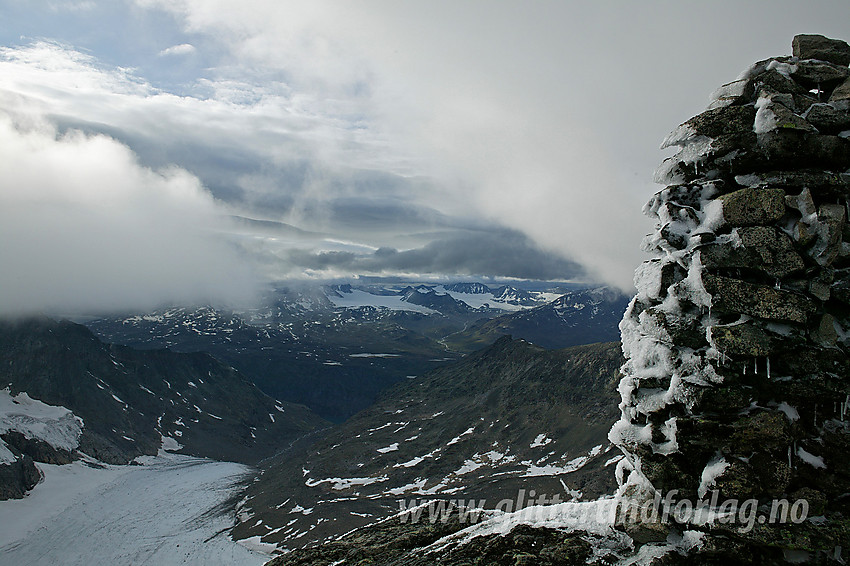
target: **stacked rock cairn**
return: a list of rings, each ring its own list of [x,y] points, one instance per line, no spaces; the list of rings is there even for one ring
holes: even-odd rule
[[[810,558],[841,562],[841,545],[850,555],[850,228],[847,205],[850,188],[850,45],[813,34],[793,38],[793,55],[760,61],[714,93],[708,110],[683,124],[668,136],[663,145],[680,149],[660,167],[655,180],[666,187],[652,198],[643,211],[657,221],[657,229],[644,240],[644,248],[655,256],[636,269],[637,293],[620,324],[626,362],[620,387],[622,416],[609,435],[625,454],[618,471],[622,495],[641,502],[677,490],[674,499],[720,505],[727,500],[757,500],[759,514],[769,515],[775,500],[806,501],[806,519],[801,522],[759,520],[748,529],[738,523],[717,525],[674,515],[629,526],[637,543],[666,539],[671,534],[697,531],[703,539],[702,554],[746,547],[748,556],[769,562]]]

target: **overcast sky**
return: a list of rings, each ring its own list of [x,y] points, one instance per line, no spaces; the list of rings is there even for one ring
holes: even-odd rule
[[[639,239],[653,227],[639,212],[653,191],[652,172],[665,155],[657,146],[669,130],[705,109],[709,94],[757,60],[789,53],[794,33],[817,33],[850,40],[850,2],[795,2],[477,1],[85,0],[0,0],[0,303],[0,311],[150,307],[165,302],[245,302],[265,280],[386,275],[462,279],[478,276],[598,281],[629,290],[635,266],[644,259]]]

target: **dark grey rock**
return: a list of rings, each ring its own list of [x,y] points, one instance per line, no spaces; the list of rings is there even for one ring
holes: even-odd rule
[[[799,166],[804,167],[810,166],[821,167],[835,171],[844,171],[850,167],[850,140],[832,135],[812,135],[805,138],[805,143],[801,148],[802,154],[797,156],[794,160]]]
[[[815,273],[811,273],[808,278],[809,282],[808,289],[811,294],[816,298],[824,302],[829,301],[831,294],[831,289],[834,279],[834,271],[828,268],[819,270]]]
[[[740,313],[767,320],[800,323],[806,323],[809,317],[817,310],[811,299],[799,294],[726,277],[705,273],[702,278],[706,289],[712,296],[712,308],[719,313]]]
[[[754,106],[746,106],[729,106],[707,111],[689,120],[683,124],[691,129],[698,135],[702,135],[711,138],[716,138],[726,134],[751,132],[756,113]]]
[[[829,101],[831,103],[836,103],[850,100],[850,79],[847,79],[841,84],[835,88],[830,96]]]
[[[789,236],[772,227],[763,226],[737,228],[740,246],[729,242],[721,244],[710,244],[701,248],[700,255],[703,266],[713,271],[730,268],[759,270],[774,278],[781,279],[804,269],[805,265],[802,258],[795,250]]]
[[[28,438],[19,432],[14,431],[10,431],[0,436],[0,438],[10,446],[14,447],[17,451],[30,457],[35,461],[49,464],[60,465],[68,464],[75,459],[75,455],[68,450],[58,449],[41,440]]]
[[[20,499],[41,480],[41,474],[29,456],[23,455],[13,462],[8,464],[0,464],[0,501],[10,499]]]
[[[812,195],[824,198],[844,197],[850,194],[850,175],[838,172],[826,171],[819,169],[800,169],[795,171],[773,171],[748,175],[748,180],[752,179],[755,183],[747,183],[753,186],[774,186],[783,187],[787,193],[797,193],[807,189],[808,195],[800,195],[790,194],[786,202],[790,208],[796,209],[805,215],[815,211]],[[811,206],[803,209],[796,202],[800,196],[805,200],[804,205],[810,202]]]
[[[817,215],[818,223],[817,229],[818,237],[813,247],[812,253],[815,260],[822,266],[828,266],[832,264],[840,252],[843,233],[846,220],[846,210],[843,205],[829,204],[819,206]]]
[[[850,306],[850,278],[843,277],[845,278],[838,279],[830,288],[830,295],[847,306]]]
[[[754,84],[754,92],[763,87],[769,87],[773,92],[786,93],[796,95],[804,95],[808,93],[808,89],[803,87],[787,76],[774,69],[771,69],[751,79]]]
[[[825,36],[814,34],[801,34],[795,36],[792,41],[792,52],[793,56],[803,59],[816,59],[829,62],[837,65],[850,66],[850,45],[845,41],[827,38]]]
[[[829,104],[817,103],[809,107],[804,117],[811,125],[817,128],[820,133],[829,134],[837,134],[845,130],[850,129],[850,111],[844,110],[839,110]]]
[[[834,326],[835,319],[830,313],[824,313],[821,317],[813,333],[813,337],[817,343],[825,347],[831,347],[835,346],[839,338]]]
[[[796,70],[791,73],[791,77],[800,84],[813,89],[818,88],[824,90],[836,87],[850,76],[850,69],[846,66],[840,66],[826,62],[812,61],[800,61],[796,66]]]

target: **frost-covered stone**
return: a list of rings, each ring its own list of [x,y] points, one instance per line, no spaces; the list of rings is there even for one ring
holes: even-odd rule
[[[825,266],[831,265],[841,251],[842,238],[846,219],[846,210],[844,205],[825,204],[818,207],[816,228],[817,238],[812,250],[813,257],[820,265]]]
[[[684,140],[692,139],[697,136],[704,136],[710,138],[716,138],[726,134],[743,133],[751,131],[756,112],[753,106],[729,106],[708,111],[689,120],[672,133],[662,144],[662,148],[674,145],[681,145]]]
[[[755,106],[757,110],[755,117],[753,128],[756,134],[763,134],[777,129],[792,130],[797,130],[801,132],[817,133],[817,129],[805,119],[792,111],[793,103],[793,97],[790,104],[777,102],[775,98],[761,97],[758,101]]]
[[[841,65],[846,66],[850,65],[850,45],[844,41],[827,38],[821,35],[813,34],[801,34],[795,36],[792,41],[792,55],[801,59],[816,59],[833,63],[837,65]]]
[[[829,528],[844,529],[850,522],[836,498],[850,492],[850,476],[841,470],[850,448],[850,231],[847,202],[850,189],[850,69],[837,63],[834,53],[813,54],[815,47],[805,41],[795,47],[795,58],[781,57],[757,62],[734,82],[718,89],[708,111],[682,124],[663,143],[681,150],[662,165],[657,178],[670,186],[654,195],[643,211],[658,223],[643,247],[656,256],[639,268],[635,283],[639,293],[625,314],[620,328],[626,361],[620,386],[621,418],[609,436],[625,453],[620,465],[621,495],[641,499],[674,489],[687,499],[717,488],[723,497],[754,498],[761,504],[796,493],[811,493],[819,500]],[[733,535],[748,548],[785,548],[790,542],[814,552],[832,551],[837,541],[850,545],[850,536],[832,538],[818,534],[825,527],[809,525],[757,527],[752,535],[714,526],[706,537],[708,548],[720,538]],[[645,530],[629,527],[640,539]],[[717,556],[732,557],[722,549]]]
[[[821,169],[804,168],[795,170],[771,171],[751,173],[746,175],[740,175],[736,177],[736,182],[743,186],[752,187],[764,187],[771,186],[784,188],[789,195],[793,195],[795,200],[798,193],[805,191],[809,194],[803,197],[811,200],[811,194],[830,197],[842,197],[850,195],[850,175],[839,172],[825,171]],[[799,206],[795,204],[794,200],[786,199],[787,206],[800,210]]]

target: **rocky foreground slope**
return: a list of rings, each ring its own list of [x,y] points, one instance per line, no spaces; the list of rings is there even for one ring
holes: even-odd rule
[[[681,149],[662,165],[657,181],[666,185],[644,209],[658,224],[644,245],[655,257],[641,265],[636,274],[637,293],[620,325],[626,362],[620,387],[622,415],[609,434],[626,457],[616,466],[620,488],[615,499],[552,505],[547,517],[494,513],[478,525],[395,519],[363,529],[330,543],[277,558],[275,565],[374,564],[718,564],[844,564],[850,543],[850,473],[847,466],[850,450],[850,358],[850,234],[847,199],[850,190],[850,45],[818,36],[795,36],[792,55],[759,62],[716,92],[708,110],[679,127],[664,143]]]

